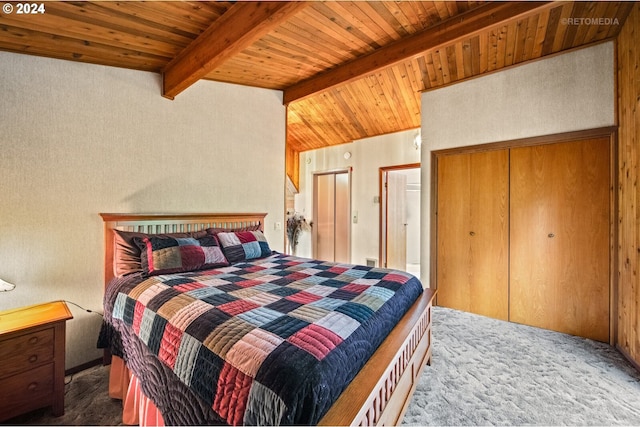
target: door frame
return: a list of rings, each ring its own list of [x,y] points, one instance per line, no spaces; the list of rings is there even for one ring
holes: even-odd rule
[[[352,167],[345,168],[341,168],[312,172],[312,212],[313,218],[317,218],[317,176],[324,175],[347,173],[348,185],[348,210],[349,214],[346,226],[347,226],[347,250],[349,261],[351,260],[351,240],[352,228],[351,224],[352,206]],[[313,258],[317,258],[317,233],[318,227],[316,226],[311,228],[312,240],[311,244],[312,256]]]
[[[476,145],[431,151],[431,187],[430,210],[430,275],[429,280],[433,287],[437,290],[437,235],[438,161],[441,156],[454,154],[479,152],[493,150],[567,142],[604,137],[609,138],[610,144],[610,227],[609,252],[609,342],[613,346],[617,342],[618,298],[618,288],[617,275],[618,257],[617,253],[618,241],[618,228],[617,224],[618,210],[618,153],[617,130],[616,126],[598,128],[540,136]]]
[[[385,177],[388,172],[409,169],[421,168],[421,163],[412,163],[406,164],[381,167],[379,169],[379,259],[379,267],[386,267],[386,232],[387,224],[386,220],[387,216],[385,199],[386,195],[386,190],[384,186],[385,181]]]

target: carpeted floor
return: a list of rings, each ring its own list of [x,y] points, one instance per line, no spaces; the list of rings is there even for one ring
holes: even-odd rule
[[[434,348],[432,365],[426,367],[404,420],[405,425],[640,425],[640,374],[617,351],[606,344],[439,307],[435,307],[433,313]],[[59,425],[121,425],[121,403],[109,398],[107,392],[107,367],[98,366],[67,378],[65,416],[53,418],[47,408],[10,420],[4,424]]]
[[[413,399],[404,419],[405,425],[640,425],[640,373],[618,352],[607,344],[531,327],[510,323],[435,306],[433,314],[433,336],[434,344],[432,365],[425,368]]]

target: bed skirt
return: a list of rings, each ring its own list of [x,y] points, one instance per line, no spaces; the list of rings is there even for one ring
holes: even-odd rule
[[[163,418],[161,413],[150,399],[142,392],[137,377],[131,373],[122,359],[116,356],[112,356],[109,381],[109,396],[112,398],[122,400],[123,405],[122,422],[127,425],[152,426],[164,426]]]

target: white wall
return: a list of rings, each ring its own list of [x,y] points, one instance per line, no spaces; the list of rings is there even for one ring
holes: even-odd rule
[[[422,94],[422,135],[423,139],[422,160],[422,278],[429,277],[430,244],[431,152],[436,150],[560,133],[615,125],[614,42],[607,42],[506,70]]]
[[[315,150],[307,151],[300,154],[300,193],[295,196],[295,210],[304,214],[307,220],[312,220],[313,173],[352,167],[352,216],[357,213],[358,221],[351,224],[351,263],[365,264],[367,258],[379,259],[379,216],[380,204],[374,202],[374,197],[380,196],[379,179],[379,168],[403,164],[420,163],[420,151],[415,149],[412,142],[417,130],[412,130],[359,140],[346,144]],[[299,241],[297,255],[311,258],[311,232],[304,232]],[[351,152],[349,160],[344,158],[344,152]]]
[[[103,226],[99,212],[267,212],[266,235],[273,249],[284,250],[283,231],[274,231],[274,222],[284,220],[284,170],[285,110],[280,92],[206,81],[198,82],[172,101],[162,98],[159,75],[150,73],[0,52],[0,250],[0,277],[17,285],[13,292],[0,294],[0,310],[65,298],[93,310],[101,311],[103,288]],[[95,346],[101,319],[70,306],[75,318],[67,323],[67,368],[72,368],[101,356]]]

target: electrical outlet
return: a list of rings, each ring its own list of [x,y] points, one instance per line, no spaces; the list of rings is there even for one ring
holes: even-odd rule
[[[282,223],[280,222],[275,222],[274,225],[274,229],[277,231],[282,230]]]

